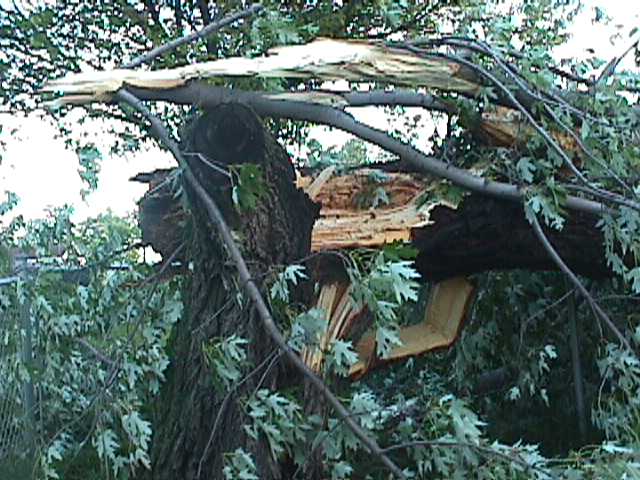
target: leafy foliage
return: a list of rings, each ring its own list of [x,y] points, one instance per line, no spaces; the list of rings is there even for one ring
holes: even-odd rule
[[[3,315],[12,316],[26,308],[33,335],[33,357],[15,377],[6,378],[7,385],[29,381],[35,384],[40,414],[31,419],[23,418],[24,428],[37,430],[36,445],[43,452],[41,459],[42,474],[47,478],[68,478],[74,462],[90,456],[91,447],[116,478],[139,465],[148,467],[151,427],[145,405],[149,398],[157,394],[169,361],[165,348],[172,328],[182,313],[182,303],[175,287],[154,285],[143,282],[150,269],[131,246],[138,233],[130,221],[107,215],[75,226],[70,219],[71,210],[61,210],[41,222],[27,223],[17,218],[4,233],[3,243],[13,250],[29,251],[38,255],[33,275],[1,291]],[[26,341],[6,330],[3,337],[10,343]]]
[[[435,92],[456,114],[428,119],[437,127],[427,144],[433,155],[454,166],[481,173],[486,181],[507,179],[526,193],[525,215],[560,230],[566,222],[569,193],[608,203],[598,225],[604,236],[604,255],[616,278],[587,285],[621,329],[634,333],[635,346],[639,343],[637,303],[640,292],[640,216],[633,204],[640,196],[637,96],[640,81],[636,72],[618,72],[596,84],[578,79],[595,75],[608,59],[565,60],[556,65],[553,48],[567,40],[567,24],[580,10],[582,2],[441,0],[432,2],[378,0],[370,2],[264,2],[264,14],[195,44],[184,46],[154,61],[157,68],[237,55],[258,56],[274,45],[300,43],[319,36],[392,39],[399,48],[429,35],[441,42],[427,54],[454,55],[495,77],[470,98],[447,92]],[[640,425],[640,367],[636,354],[613,345],[592,318],[586,302],[575,305],[582,375],[576,375],[567,318],[573,293],[556,275],[519,272],[479,274],[480,292],[469,323],[455,349],[396,366],[363,381],[346,385],[333,377],[345,377],[357,357],[351,341],[335,340],[326,354],[325,379],[348,402],[356,422],[373,435],[404,469],[407,478],[636,478]],[[128,478],[150,466],[149,447],[156,422],[151,412],[173,352],[167,350],[175,326],[183,313],[179,280],[159,284],[148,278],[153,272],[133,246],[140,235],[130,220],[107,215],[74,225],[70,209],[60,209],[38,222],[13,221],[2,231],[0,263],[3,276],[11,276],[15,248],[35,257],[26,276],[0,291],[2,319],[18,319],[25,310],[35,336],[32,359],[10,358],[17,367],[0,387],[0,402],[11,385],[35,384],[39,411],[35,431],[37,475],[46,478]],[[241,7],[244,2],[156,2],[121,0],[101,3],[99,10],[87,2],[1,3],[0,8],[0,95],[3,113],[27,113],[37,110],[35,94],[45,81],[85,68],[108,69]],[[328,413],[306,416],[299,387],[280,392],[263,387],[239,399],[249,420],[244,428],[253,440],[266,439],[273,459],[292,461],[302,473],[312,453],[318,453],[330,478],[382,478],[384,474],[345,424]],[[348,272],[354,301],[373,314],[378,354],[383,357],[399,344],[399,326],[420,315],[428,288],[421,287],[411,261],[415,253],[401,245],[378,252],[351,251]],[[296,351],[317,344],[327,328],[326,312],[293,304],[293,292],[312,277],[301,265],[288,265],[270,286],[271,306],[287,320],[289,345]],[[290,145],[298,141],[308,154],[305,165],[315,169],[334,166],[341,172],[371,162],[370,147],[356,138],[340,148],[324,148],[318,141],[305,141],[308,127],[281,119],[269,123]],[[234,335],[206,343],[202,349],[219,390],[232,391],[251,374],[247,339]],[[510,104],[540,127],[523,142],[507,147],[487,144],[472,127],[517,92]],[[260,168],[250,164],[233,167],[233,200],[240,211],[252,210],[264,192]],[[54,117],[78,153],[80,173],[89,190],[97,188],[101,148],[72,137],[62,110]],[[93,106],[82,116],[116,119],[123,150],[139,148],[143,134],[130,111],[124,118],[114,106]],[[235,88],[287,91],[318,87],[316,81],[244,78],[215,82]],[[241,448],[225,454],[225,479],[258,479],[259,471],[251,455]],[[467,192],[445,181],[434,184],[432,196],[458,204]],[[152,107],[175,132],[187,115],[182,107]],[[16,353],[27,336],[19,327],[2,331],[0,339]],[[419,135],[414,117],[393,134],[411,144]],[[374,178],[366,204],[375,208],[389,200]],[[580,433],[576,387],[582,385],[588,430]],[[493,389],[478,388],[495,371],[507,378]],[[18,200],[9,192],[0,210],[5,215]],[[28,427],[30,420],[15,406],[15,424]],[[594,21],[608,21],[599,8]],[[406,115],[403,108],[388,114]]]

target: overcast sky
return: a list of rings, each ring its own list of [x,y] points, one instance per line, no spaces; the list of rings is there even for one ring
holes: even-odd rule
[[[79,219],[94,215],[109,208],[117,214],[125,214],[135,209],[135,201],[144,193],[145,187],[127,180],[138,172],[174,165],[171,157],[155,148],[122,157],[105,157],[101,165],[99,189],[88,197],[86,202],[81,200],[79,193],[83,186],[77,173],[78,163],[75,153],[66,149],[61,139],[54,138],[56,131],[54,126],[33,116],[21,119],[13,119],[12,123],[16,130],[10,137],[0,165],[0,194],[7,190],[15,192],[21,198],[17,211],[29,218],[41,217],[49,207],[74,204]],[[577,19],[573,39],[557,53],[561,56],[583,58],[589,55],[587,49],[593,49],[598,57],[607,59],[621,53],[631,43],[627,33],[635,26],[640,27],[640,0],[588,0],[585,12]],[[622,26],[619,30],[592,23],[594,6],[599,6],[614,19],[613,24]],[[348,139],[348,135],[335,132],[328,135],[320,128],[314,131],[313,135],[324,143],[338,144]],[[383,115],[374,113],[371,107],[357,115],[363,121],[384,129],[386,120]],[[100,138],[100,144],[108,146],[109,138]],[[621,33],[619,37],[612,37],[615,32]]]

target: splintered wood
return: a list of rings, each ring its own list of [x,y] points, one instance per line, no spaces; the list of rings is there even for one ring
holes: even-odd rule
[[[483,112],[482,117],[476,127],[486,143],[496,147],[515,148],[522,147],[535,137],[536,133],[530,122],[518,111],[503,107],[497,107],[489,111]],[[550,130],[550,134],[553,139],[563,150],[571,155],[574,162],[578,161],[581,154],[581,149],[577,140],[580,136],[580,132]]]
[[[237,57],[226,58],[169,69],[151,70],[138,69],[134,70],[122,69],[70,73],[43,86],[43,92],[61,92],[62,96],[50,105],[56,107],[65,104],[77,104],[109,100],[121,87],[130,86],[158,90],[172,89],[186,84],[191,80],[221,77],[312,78],[325,80],[372,81],[400,85],[420,86],[476,95],[482,90],[482,86],[468,79],[461,71],[460,65],[452,61],[439,57],[426,58],[402,49],[390,48],[380,41],[319,38],[304,45],[281,46],[271,49],[266,56],[253,58]],[[276,93],[274,98],[294,98],[298,101],[327,104],[334,101],[331,96],[302,93],[296,96],[290,93],[285,97]],[[341,100],[338,96],[336,100],[340,105]]]
[[[298,185],[304,188],[315,201],[321,204],[320,216],[313,228],[311,249],[315,251],[346,248],[379,247],[395,241],[410,241],[412,229],[426,225],[429,221],[429,212],[435,205],[421,205],[425,191],[424,181],[403,173],[387,173],[371,170],[364,170],[345,176],[336,176],[329,178],[332,171],[324,170],[313,183],[308,177],[299,178]]]
[[[351,248],[378,248],[395,241],[410,241],[412,229],[429,223],[429,211],[434,205],[424,206],[425,182],[405,173],[387,173],[371,170],[362,170],[346,176],[334,176],[334,167],[328,167],[313,179],[309,177],[299,177],[297,183],[315,201],[321,204],[320,217],[315,223],[312,233],[312,251]],[[379,358],[376,353],[375,331],[368,329],[368,312],[362,306],[356,305],[351,296],[351,285],[346,281],[331,281],[322,285],[314,307],[325,311],[328,326],[317,345],[307,347],[302,354],[303,360],[315,371],[320,372],[323,368],[325,356],[337,339],[353,340],[360,360],[350,368],[350,376],[355,379],[361,377],[373,368],[449,346],[454,342],[466,316],[474,294],[474,287],[466,278],[459,277],[440,282],[433,287],[424,316],[419,324],[403,327],[400,331],[401,345],[394,348],[386,358]],[[384,198],[386,204],[373,207],[372,200]]]
[[[324,359],[324,352],[328,351],[332,341],[343,338],[347,335],[348,329],[362,312],[362,308],[357,308],[352,300],[350,293],[350,286],[344,282],[333,282],[323,286],[320,291],[315,307],[324,311],[327,316],[328,322],[327,330],[322,337],[318,346],[310,348],[303,349],[302,357],[306,364],[315,371],[320,371],[322,367]]]
[[[368,329],[356,343],[355,349],[360,359],[351,367],[349,374],[352,379],[359,379],[374,368],[439,349],[448,347],[454,343],[467,316],[475,294],[475,286],[464,277],[456,277],[436,284],[431,291],[428,303],[420,323],[400,328],[399,334],[402,344],[393,348],[388,356],[384,358],[379,357],[376,352],[375,329]],[[318,346],[305,348],[301,357],[309,367],[318,373],[322,370],[325,356],[334,341],[340,339],[348,339],[357,322],[363,321],[367,311],[353,302],[350,295],[350,285],[345,282],[332,282],[322,287],[315,306],[325,312],[328,322],[327,330],[321,338]]]

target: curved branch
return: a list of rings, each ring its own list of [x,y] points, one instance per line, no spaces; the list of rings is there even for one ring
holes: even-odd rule
[[[397,155],[420,172],[449,180],[456,185],[474,192],[507,200],[520,202],[524,200],[524,191],[518,185],[486,179],[427,155],[408,144],[393,138],[383,131],[361,123],[344,111],[329,106],[286,100],[270,99],[266,93],[241,91],[212,86],[204,83],[194,82],[185,86],[166,90],[155,90],[135,88],[130,89],[137,97],[146,100],[162,100],[182,104],[194,104],[209,109],[221,103],[233,101],[249,104],[259,115],[306,121],[327,125],[341,129]],[[603,203],[575,196],[567,196],[565,205],[567,208],[599,215],[608,209]]]
[[[210,220],[215,225],[230,256],[236,265],[240,279],[248,295],[254,303],[264,327],[276,344],[292,363],[309,381],[319,392],[333,408],[354,434],[371,453],[378,457],[387,468],[398,478],[404,479],[405,475],[399,467],[391,460],[373,438],[368,435],[353,418],[349,411],[326,385],[300,358],[289,346],[285,338],[279,330],[258,288],[252,278],[245,261],[217,205],[190,170],[178,146],[170,137],[167,131],[158,118],[153,115],[135,96],[126,90],[122,89],[116,95],[117,100],[132,107],[138,111],[151,123],[153,132],[157,137],[172,153],[180,165],[184,167],[184,178],[189,182],[204,205]]]
[[[402,89],[397,89],[392,91],[380,90],[373,90],[366,92],[347,92],[338,94],[347,102],[350,107],[373,106],[392,106],[421,107],[429,110],[433,110],[455,115],[459,109],[453,104],[445,101],[433,95]],[[335,95],[335,92],[330,92]]]
[[[259,4],[253,4],[247,9],[224,18],[217,22],[209,24],[205,28],[162,45],[144,54],[137,57],[120,68],[135,68],[156,58],[187,43],[191,42],[195,40],[204,38],[212,34],[221,28],[240,19],[248,17],[260,11],[263,7]]]

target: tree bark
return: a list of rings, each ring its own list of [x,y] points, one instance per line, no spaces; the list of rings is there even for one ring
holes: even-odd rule
[[[415,266],[426,280],[436,281],[455,276],[471,274],[491,270],[523,269],[532,271],[543,270],[557,270],[557,267],[537,239],[521,205],[478,195],[473,195],[466,198],[456,210],[443,206],[435,207],[431,214],[432,224],[412,230],[412,243],[419,251]],[[596,279],[611,277],[613,273],[606,263],[604,252],[604,239],[601,231],[596,225],[599,220],[596,216],[581,212],[572,212],[561,231],[545,229],[546,234],[564,261],[575,273]]]
[[[188,257],[192,263],[192,271],[185,282],[185,315],[175,329],[175,336],[171,342],[172,360],[159,403],[160,416],[152,450],[152,478],[157,479],[223,479],[224,455],[240,448],[253,455],[261,479],[287,478],[287,460],[271,458],[269,447],[261,438],[254,442],[242,427],[249,421],[241,403],[258,388],[279,389],[299,379],[284,363],[270,360],[277,349],[263,329],[248,300],[240,296],[235,270],[228,262],[226,252],[214,234],[197,198],[185,186],[190,212],[185,220],[189,223]],[[198,118],[184,137],[182,148],[193,172],[222,209],[228,222],[239,237],[245,257],[256,279],[264,279],[274,266],[290,264],[307,255],[310,248],[311,229],[319,208],[294,183],[294,172],[286,153],[266,131],[261,121],[250,108],[235,104],[226,104]],[[207,362],[203,348],[234,334],[247,339],[249,365],[243,383],[230,394],[214,387],[214,370]],[[229,165],[258,164],[262,173],[262,192],[254,209],[238,213],[231,200],[230,178],[209,166],[212,162]]]

